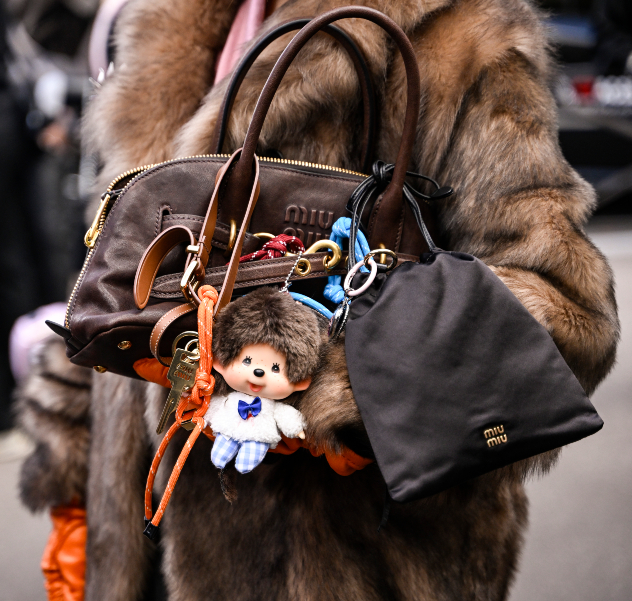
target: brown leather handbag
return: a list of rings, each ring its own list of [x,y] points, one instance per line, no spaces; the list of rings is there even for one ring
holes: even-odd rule
[[[403,187],[415,137],[420,101],[419,70],[410,40],[394,21],[374,9],[352,5],[327,12],[304,25],[279,57],[261,93],[242,148],[231,156],[220,154],[182,158],[125,172],[114,181],[105,193],[95,221],[85,237],[89,252],[69,301],[64,326],[50,326],[65,338],[71,362],[136,378],[133,362],[153,355],[160,359],[170,355],[172,341],[183,330],[195,330],[196,286],[209,283],[220,291],[218,311],[230,301],[233,290],[282,282],[295,264],[295,256],[239,265],[239,256],[260,248],[266,234],[290,233],[301,237],[307,248],[302,268],[292,272],[291,281],[308,280],[345,272],[344,258],[337,263],[314,244],[328,237],[333,222],[345,214],[350,195],[368,176],[336,167],[276,158],[254,157],[264,119],[280,82],[295,56],[312,36],[323,29],[338,38],[350,54],[359,73],[363,91],[365,131],[364,164],[371,163],[373,97],[359,49],[328,24],[343,18],[363,18],[378,24],[391,35],[403,57],[407,76],[407,103],[403,133],[392,177],[365,215],[366,229],[370,246],[397,250],[401,260],[417,258],[427,247],[403,198]],[[229,85],[215,139],[221,150],[227,119],[237,89],[257,51],[288,29],[266,36],[241,63]],[[429,207],[423,207],[425,219],[429,218]]]

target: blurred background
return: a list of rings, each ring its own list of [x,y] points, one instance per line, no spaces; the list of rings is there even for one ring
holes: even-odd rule
[[[125,0],[108,0],[110,16],[98,18],[107,25],[92,31],[100,0],[0,0],[0,200],[5,214],[0,224],[0,491],[0,601],[45,600],[39,561],[51,526],[47,515],[31,516],[16,499],[20,463],[30,449],[29,443],[13,426],[11,407],[14,385],[28,370],[29,353],[48,332],[42,325],[44,319],[62,322],[66,301],[84,258],[85,211],[97,168],[94,158],[81,151],[80,122],[82,111],[106,75],[112,50],[108,37],[112,15]],[[629,432],[632,421],[632,371],[627,367],[632,361],[632,0],[544,0],[537,3],[547,10],[547,23],[560,66],[551,83],[560,111],[560,143],[567,159],[598,191],[599,205],[588,227],[589,234],[610,260],[615,272],[623,334],[617,367],[592,399],[607,425],[602,433],[565,449],[559,465],[550,476],[530,483],[531,521],[524,553],[510,600],[629,601],[632,597],[632,442]]]

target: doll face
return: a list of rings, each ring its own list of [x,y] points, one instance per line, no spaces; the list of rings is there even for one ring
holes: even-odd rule
[[[223,366],[215,360],[213,366],[224,378],[229,387],[237,391],[274,400],[283,399],[298,390],[305,390],[311,382],[311,378],[295,383],[290,383],[285,374],[286,357],[267,344],[253,344],[243,348],[239,356],[229,366]]]

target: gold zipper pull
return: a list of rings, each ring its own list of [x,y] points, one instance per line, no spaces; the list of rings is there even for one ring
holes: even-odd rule
[[[103,196],[92,224],[86,233],[84,238],[84,242],[87,247],[91,249],[95,246],[96,240],[100,232],[99,226],[100,226],[101,219],[110,200],[110,193],[106,192]]]

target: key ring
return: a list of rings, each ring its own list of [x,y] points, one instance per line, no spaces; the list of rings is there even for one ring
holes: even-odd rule
[[[391,271],[397,265],[398,261],[398,256],[393,250],[385,249],[380,249],[372,250],[365,256],[363,264],[368,268],[367,262],[376,255],[388,255],[392,259],[390,263],[386,267],[386,271]]]
[[[371,271],[365,283],[359,288],[354,290],[350,288],[351,282],[358,270],[367,262],[366,257],[364,262],[357,262],[354,266],[348,273],[344,281],[344,285],[343,286],[345,294],[350,297],[354,297],[359,295],[366,291],[373,282],[377,273],[377,264],[372,256],[368,257],[368,261]]]
[[[199,340],[196,336],[195,338],[193,338],[185,345],[184,350],[190,355],[188,359],[195,361],[199,360],[200,356],[199,344]],[[193,350],[190,348],[193,344],[194,346]]]
[[[177,335],[172,344],[172,356],[174,355],[177,347],[178,342],[184,338],[192,338],[195,340],[189,341],[185,347],[185,350],[189,351],[188,347],[193,341],[197,341],[198,337],[198,331],[185,331]]]

